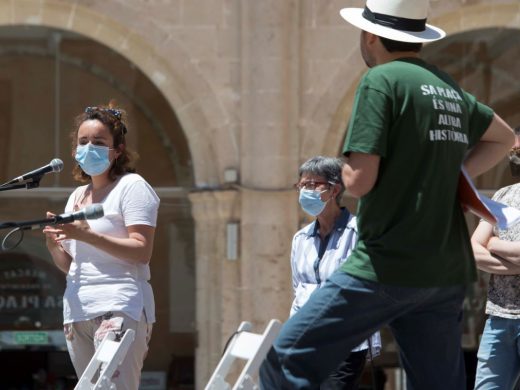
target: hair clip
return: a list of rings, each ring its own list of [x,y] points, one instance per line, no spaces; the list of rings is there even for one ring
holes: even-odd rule
[[[109,109],[105,109],[105,110],[113,115],[118,119],[121,119],[121,115],[122,115],[121,111],[117,109],[107,108]]]
[[[99,111],[104,111],[109,113],[115,117],[116,117],[116,119],[120,120],[122,115],[121,111],[117,109],[97,107],[92,107],[88,106],[90,107],[86,107],[84,112],[89,115],[92,115],[94,112]]]

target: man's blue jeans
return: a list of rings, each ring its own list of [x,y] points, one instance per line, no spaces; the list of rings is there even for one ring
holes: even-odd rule
[[[509,390],[513,389],[520,375],[520,319],[510,319],[493,316],[488,317],[481,340],[477,356],[478,360],[475,389],[483,389],[488,390],[492,389]]]
[[[464,286],[454,286],[439,288],[413,288],[383,285],[359,279],[338,270],[320,289],[315,291],[305,305],[285,323],[260,370],[260,381],[262,390],[303,389],[318,389],[320,384],[338,365],[345,357],[345,351],[351,350],[384,325],[389,325],[400,348],[400,358],[407,375],[407,388],[417,390],[460,390],[466,388],[464,361],[461,345],[462,319],[462,307],[465,291]]]

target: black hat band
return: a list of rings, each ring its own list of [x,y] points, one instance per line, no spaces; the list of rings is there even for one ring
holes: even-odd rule
[[[420,32],[425,31],[426,27],[426,19],[411,19],[399,17],[377,13],[372,12],[367,6],[361,15],[370,22],[394,29],[399,30],[407,31]]]

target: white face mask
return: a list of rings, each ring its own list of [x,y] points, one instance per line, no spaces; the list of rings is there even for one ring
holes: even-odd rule
[[[84,145],[78,145],[77,148],[75,158],[84,172],[90,176],[97,176],[105,172],[110,167],[109,152],[110,148],[106,146],[94,145],[89,143]]]

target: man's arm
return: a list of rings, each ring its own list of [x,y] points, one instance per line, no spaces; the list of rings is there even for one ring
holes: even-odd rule
[[[345,163],[342,170],[342,178],[347,192],[355,198],[359,198],[370,192],[377,180],[380,160],[380,156],[372,154],[353,152],[345,159]]]
[[[485,272],[502,275],[513,275],[520,274],[520,265],[515,264],[492,253],[490,251],[487,246],[490,240],[496,238],[493,235],[493,229],[492,225],[485,221],[481,221],[472,236],[471,241],[476,262],[477,268]]]
[[[515,140],[514,133],[510,126],[501,118],[495,114],[489,126],[477,144],[472,149],[464,162],[464,166],[466,170],[471,177],[475,177],[487,171],[499,162],[507,153],[512,146]]]

